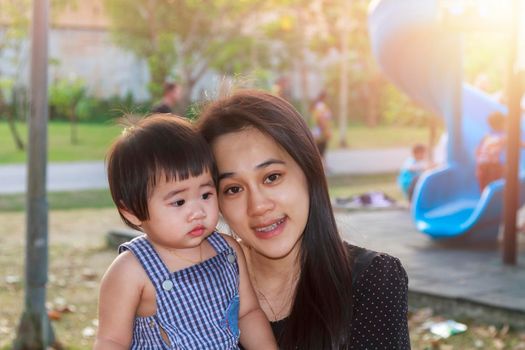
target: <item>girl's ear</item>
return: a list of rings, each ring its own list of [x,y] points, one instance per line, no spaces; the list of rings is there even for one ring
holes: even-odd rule
[[[133,213],[123,206],[118,208],[119,212],[130,222],[136,226],[139,227],[141,227],[142,223],[142,221],[137,218]]]

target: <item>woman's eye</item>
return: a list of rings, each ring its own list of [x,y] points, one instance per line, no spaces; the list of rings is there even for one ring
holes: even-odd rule
[[[224,190],[224,194],[229,195],[237,194],[238,193],[242,191],[241,187],[237,186],[233,186],[229,187]]]
[[[274,182],[280,178],[281,176],[281,174],[275,173],[276,174],[272,174],[267,177],[264,182],[265,184],[269,184]]]
[[[180,207],[180,206],[184,205],[185,201],[186,200],[178,200],[173,202],[172,201],[172,205],[176,207]]]
[[[206,193],[202,195],[202,199],[206,200],[210,198],[213,194],[212,192],[207,192],[209,193]]]

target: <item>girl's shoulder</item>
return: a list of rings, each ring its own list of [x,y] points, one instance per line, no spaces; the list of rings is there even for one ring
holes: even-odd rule
[[[111,289],[118,290],[122,288],[142,288],[148,279],[147,275],[139,262],[133,254],[129,251],[125,251],[117,256],[105,273],[102,279],[102,284],[108,286],[112,286]]]
[[[230,235],[225,233],[217,232],[218,237],[221,237],[228,245],[230,247],[238,254],[242,254],[243,252],[241,246],[237,240],[233,237]]]
[[[223,241],[224,241],[224,246],[230,247],[229,251],[233,250],[237,258],[237,262],[242,266],[244,266],[245,262],[245,254],[241,245],[235,238],[228,234],[217,232],[215,233],[217,237]]]

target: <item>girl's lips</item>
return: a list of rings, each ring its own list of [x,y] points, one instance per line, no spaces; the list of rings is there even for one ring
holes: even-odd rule
[[[265,239],[269,239],[278,235],[283,231],[286,224],[287,219],[288,218],[284,217],[268,225],[264,226],[259,226],[254,228],[255,234],[258,238]]]
[[[204,234],[205,230],[205,227],[203,226],[198,226],[189,232],[188,234],[192,236],[198,237]]]

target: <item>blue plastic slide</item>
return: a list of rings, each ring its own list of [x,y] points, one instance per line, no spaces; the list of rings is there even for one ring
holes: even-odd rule
[[[440,15],[437,0],[381,0],[371,2],[369,18],[369,29],[373,53],[384,73],[394,84],[420,105],[444,119],[449,136],[447,152],[447,164],[434,171],[428,172],[423,175],[415,189],[412,206],[412,215],[418,229],[436,239],[446,239],[462,237],[474,241],[492,241],[497,238],[498,228],[502,216],[503,180],[494,181],[480,193],[475,175],[475,150],[481,139],[489,130],[486,119],[490,113],[497,110],[506,112],[505,108],[488,95],[462,82],[461,45],[459,35],[440,24]],[[522,151],[520,162],[520,173],[521,189],[525,187],[524,156]],[[523,190],[520,203],[525,199]]]

